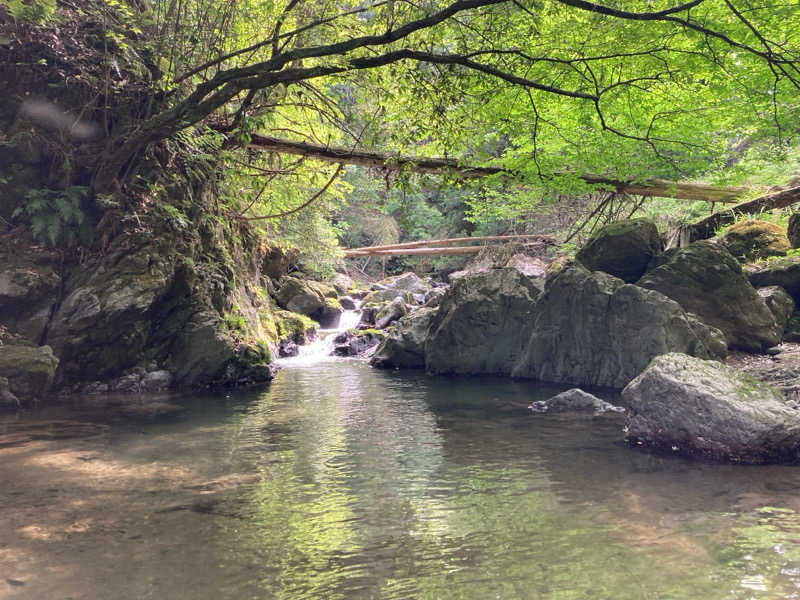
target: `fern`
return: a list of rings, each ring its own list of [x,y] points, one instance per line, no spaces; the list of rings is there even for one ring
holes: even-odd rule
[[[48,21],[52,17],[55,12],[57,0],[36,0],[26,3],[21,0],[0,0],[0,5],[5,6],[9,13],[15,20],[29,22],[35,24],[42,24]]]
[[[60,245],[70,247],[78,240],[87,245],[91,244],[93,237],[93,229],[81,206],[88,189],[83,186],[72,186],[64,190],[39,189],[30,191],[26,196],[27,203],[14,211],[12,217],[17,218],[25,214],[30,218],[31,232],[34,238],[39,241],[46,242],[54,246]]]

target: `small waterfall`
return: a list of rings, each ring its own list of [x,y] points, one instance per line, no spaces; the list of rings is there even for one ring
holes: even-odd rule
[[[310,343],[300,346],[298,355],[294,357],[279,358],[276,362],[280,365],[287,366],[296,366],[300,367],[313,365],[319,362],[336,358],[331,356],[334,346],[334,338],[340,333],[349,329],[356,327],[360,320],[361,315],[360,302],[356,302],[356,310],[346,310],[342,312],[337,328],[323,329],[318,330],[317,339]]]

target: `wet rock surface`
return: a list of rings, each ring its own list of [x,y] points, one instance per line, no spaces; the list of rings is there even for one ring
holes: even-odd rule
[[[625,412],[624,408],[614,405],[578,388],[572,388],[543,401],[538,401],[531,404],[528,408],[535,413],[587,412],[598,414],[608,412]]]
[[[675,352],[656,357],[649,366],[623,390],[622,396],[630,408],[626,427],[628,440],[633,443],[688,456],[724,461],[755,463],[797,461],[800,444],[800,413],[796,408],[789,406],[777,390],[745,373],[715,361],[705,361]]]

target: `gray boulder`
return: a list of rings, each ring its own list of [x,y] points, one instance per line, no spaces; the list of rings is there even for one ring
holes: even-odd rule
[[[789,218],[787,228],[787,237],[792,248],[796,248],[800,247],[800,213],[792,213]]]
[[[784,329],[795,308],[795,304],[792,298],[784,289],[779,286],[767,286],[769,287],[758,288],[757,292],[772,313],[778,325]]]
[[[800,302],[800,255],[792,256],[770,260],[764,267],[757,270],[750,271],[748,274],[749,281],[755,288],[778,285],[785,289],[792,297],[796,303]]]
[[[532,403],[528,408],[536,413],[585,412],[591,411],[595,413],[614,412],[625,412],[624,408],[616,406],[578,388],[573,388],[556,395],[544,401],[537,401]]]
[[[632,283],[638,280],[646,270],[651,259],[662,251],[663,246],[655,224],[647,219],[640,218],[614,222],[607,225],[591,236],[585,245],[576,255],[576,259],[590,270],[594,271],[599,270],[615,276],[627,283]]]
[[[384,332],[373,329],[365,330],[351,330],[342,332],[336,335],[334,342],[333,354],[337,356],[363,356],[368,355],[369,350],[376,347],[386,337]]]
[[[696,242],[673,253],[666,263],[648,272],[637,282],[639,286],[658,291],[676,301],[688,311],[696,315],[704,322],[722,331],[730,347],[759,352],[780,342],[783,329],[778,323],[763,299],[748,281],[738,261],[725,249],[712,241],[705,240]]]
[[[572,262],[547,279],[544,293],[537,304],[534,321],[526,348],[512,372],[513,376],[528,377],[550,382],[617,388],[622,388],[644,369],[653,357],[668,352],[677,351],[707,358],[724,356],[726,348],[720,332],[693,319],[677,303],[658,292],[641,288],[599,271],[591,272],[579,264]]]
[[[409,272],[385,279],[377,284],[373,284],[373,291],[366,295],[363,300],[363,305],[374,304],[382,304],[393,301],[397,298],[402,298],[405,302],[410,304],[415,303],[414,295],[426,295],[431,289],[431,285],[422,280],[414,273]]]
[[[20,334],[31,342],[39,342],[58,296],[61,279],[52,266],[44,259],[40,265],[32,256],[14,254],[0,256],[0,322],[11,332]]]
[[[378,311],[375,317],[375,329],[383,329],[403,316],[405,316],[408,312],[405,302],[402,297],[397,297]]]
[[[423,307],[400,319],[390,331],[371,358],[370,364],[379,368],[421,368],[425,366],[425,345],[431,321],[436,312],[436,308],[427,308]]]
[[[787,405],[776,390],[744,373],[714,361],[706,361],[676,353],[670,353],[654,359],[648,368],[623,390],[622,396],[629,406],[629,414],[626,428],[628,440],[633,443],[688,456],[747,463],[797,461],[800,444],[800,413]]]
[[[430,373],[499,374],[510,374],[519,357],[533,325],[536,301],[543,287],[542,279],[528,277],[515,268],[501,268],[464,277],[455,281],[441,301],[439,308],[430,325],[430,333],[425,345],[426,367]]]

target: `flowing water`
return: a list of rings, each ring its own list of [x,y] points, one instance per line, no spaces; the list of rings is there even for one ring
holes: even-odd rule
[[[80,397],[66,405],[5,417],[0,423],[0,598],[51,599],[362,599],[486,599],[493,598],[614,599],[755,599],[800,598],[800,468],[721,466],[653,456],[620,444],[622,416],[582,417],[529,414],[525,406],[558,390],[524,382],[487,378],[433,378],[418,372],[381,372],[360,361],[331,359],[311,364],[289,362],[266,389],[172,399],[186,410],[169,418],[131,410],[130,399]]]

